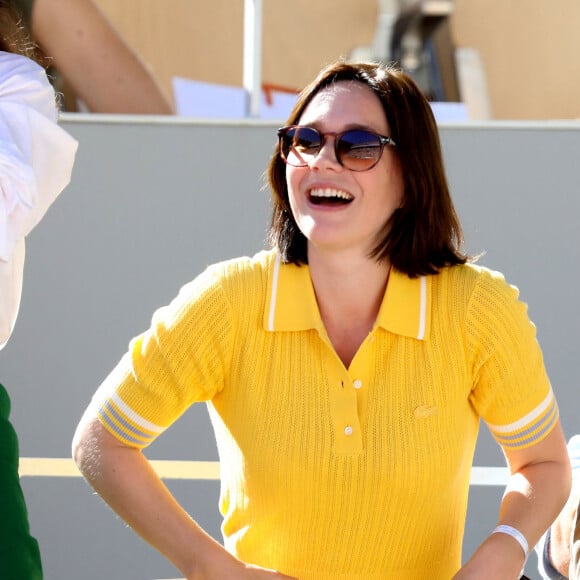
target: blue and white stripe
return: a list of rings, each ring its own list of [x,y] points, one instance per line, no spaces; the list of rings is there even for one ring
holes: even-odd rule
[[[108,429],[120,439],[129,444],[140,447],[144,447],[150,444],[158,435],[164,431],[164,428],[153,423],[145,419],[135,412],[116,394],[105,401],[97,412],[101,421]]]
[[[501,425],[487,424],[490,430],[499,444],[503,447],[508,448],[521,448],[526,447],[540,440],[551,430],[558,418],[559,414],[555,398],[551,388],[550,391],[545,399],[534,409],[516,422],[506,425]]]

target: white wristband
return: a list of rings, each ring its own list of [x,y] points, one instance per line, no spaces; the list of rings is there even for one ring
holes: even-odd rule
[[[508,525],[498,525],[493,531],[492,533],[503,533],[509,535],[515,539],[520,545],[524,553],[525,560],[527,560],[528,554],[528,543],[524,535],[520,531],[513,527]]]

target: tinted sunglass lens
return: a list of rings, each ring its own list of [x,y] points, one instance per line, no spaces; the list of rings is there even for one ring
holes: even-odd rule
[[[320,149],[321,143],[321,138],[319,133],[314,129],[306,127],[291,127],[281,137],[281,147],[282,155],[289,164],[296,166],[303,166],[307,165],[311,158],[317,154]]]
[[[382,145],[378,136],[370,132],[356,130],[358,131],[348,131],[341,136],[337,144],[337,151],[342,164],[347,168],[356,171],[361,171],[369,169],[377,163],[381,155],[382,149]]]

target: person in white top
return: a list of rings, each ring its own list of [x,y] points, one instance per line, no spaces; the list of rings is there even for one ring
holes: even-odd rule
[[[78,142],[57,124],[58,109],[55,94],[42,67],[26,56],[26,49],[20,50],[8,25],[11,21],[5,3],[0,3],[0,288],[0,349],[4,347],[12,332],[19,309],[24,270],[25,238],[39,222],[58,195],[69,184]],[[9,420],[10,400],[6,389],[0,383],[0,577],[4,580],[36,580],[42,578],[42,568],[38,544],[30,534],[26,507],[18,476],[18,442],[16,434]]]
[[[24,263],[24,239],[41,219],[49,207],[70,180],[77,143],[70,135],[56,124],[58,114],[54,92],[42,68],[25,56],[2,52],[0,56],[0,301],[0,347],[5,344],[12,331],[19,307]]]

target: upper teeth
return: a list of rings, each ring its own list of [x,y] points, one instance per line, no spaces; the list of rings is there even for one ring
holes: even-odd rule
[[[314,189],[310,191],[310,195],[314,197],[336,197],[344,199],[349,200],[353,199],[353,196],[346,192],[338,190],[327,188],[323,189]]]

